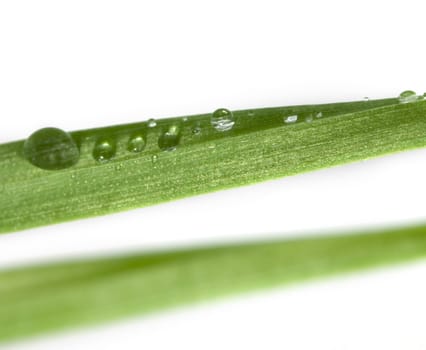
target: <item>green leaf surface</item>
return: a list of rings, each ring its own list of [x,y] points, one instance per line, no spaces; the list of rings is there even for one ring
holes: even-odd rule
[[[109,257],[10,269],[0,272],[0,341],[4,342],[49,331],[58,330],[147,313],[188,303],[300,281],[330,275],[421,258],[426,255],[426,226],[420,226],[365,233],[309,237],[228,245],[136,254],[119,257]]]
[[[220,110],[216,113],[167,119],[66,133],[53,129],[37,133],[27,140],[0,145],[0,232],[6,232],[131,209],[194,195],[258,182],[423,146],[426,144],[426,102],[419,99],[402,103],[396,98],[388,99],[329,104],[270,108],[236,111],[230,114],[228,110]]]

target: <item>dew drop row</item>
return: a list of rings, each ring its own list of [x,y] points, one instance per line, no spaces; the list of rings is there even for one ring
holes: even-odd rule
[[[68,168],[76,164],[80,157],[80,151],[75,141],[69,133],[57,128],[44,128],[35,132],[28,137],[24,143],[23,151],[23,155],[29,162],[35,166],[45,170],[59,170]],[[99,138],[95,144],[92,153],[93,158],[100,163],[106,163],[113,159],[117,152],[116,140],[112,138]],[[161,151],[173,151],[178,147],[181,137],[181,127],[178,125],[171,125],[158,137],[158,146]],[[226,132],[233,128],[235,121],[233,113],[227,109],[221,108],[212,113],[210,122],[213,128],[219,132]],[[130,136],[127,145],[127,151],[131,153],[140,153],[146,148],[146,137],[141,133],[137,133]],[[202,130],[198,122],[191,130],[192,135],[200,135]],[[157,122],[153,119],[149,119],[146,126],[150,129],[157,127]],[[153,158],[153,162],[157,161],[157,156]],[[188,121],[187,116],[181,120]]]
[[[80,151],[78,145],[69,133],[57,128],[44,128],[32,133],[24,143],[23,151],[23,155],[29,162],[35,166],[45,170],[59,170],[68,168],[74,165],[79,161],[80,155]],[[99,138],[93,147],[92,156],[99,163],[106,163],[115,157],[117,149],[116,140],[112,138]],[[234,113],[229,110],[224,108],[220,108],[213,112],[210,117],[210,124],[217,132],[224,133],[228,132],[233,129],[236,123]],[[179,145],[181,137],[181,129],[180,124],[172,124],[163,131],[158,138],[158,146],[161,151],[174,151]],[[281,117],[284,125],[297,123],[302,121],[310,123],[323,117],[323,113],[320,111],[310,113],[301,115],[295,114],[287,114]],[[130,135],[127,145],[127,151],[131,153],[140,153],[145,149],[147,142],[144,133],[135,133]],[[417,95],[414,91],[408,90],[401,93],[398,98],[399,103],[404,104],[423,100],[426,95]],[[202,132],[201,123],[196,121],[191,130],[192,136],[199,136]],[[149,130],[157,127],[157,122],[153,119],[149,119],[146,124]],[[246,116],[249,118],[255,117],[255,111],[248,111]],[[186,123],[189,118],[185,117],[180,120]],[[152,159],[155,163],[158,157],[156,154]],[[368,102],[370,98],[365,98],[364,101]]]

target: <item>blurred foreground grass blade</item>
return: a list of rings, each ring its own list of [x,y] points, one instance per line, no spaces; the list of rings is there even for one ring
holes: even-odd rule
[[[359,269],[396,263],[426,256],[426,226],[377,232],[337,236],[329,236],[218,246],[211,248],[201,248],[97,259],[13,269],[0,272],[0,341],[5,341],[50,331],[115,319],[126,316],[150,312],[191,302],[262,288]]]
[[[328,104],[257,109],[231,112],[222,108],[211,114],[182,117],[66,133],[58,129],[45,129],[34,134],[27,140],[0,145],[0,233],[135,208],[202,193],[253,183],[418,147],[426,146],[426,101],[409,92],[400,98]]]

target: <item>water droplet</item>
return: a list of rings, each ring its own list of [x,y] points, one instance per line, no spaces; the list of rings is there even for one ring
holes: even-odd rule
[[[314,115],[310,114],[306,116],[305,120],[307,123],[311,123],[313,120],[313,116]]]
[[[318,118],[322,118],[323,116],[322,112],[319,112],[315,114],[315,117]]]
[[[93,152],[93,156],[95,160],[101,163],[105,163],[109,161],[114,156],[116,151],[115,144],[112,142],[108,140],[102,140],[97,142],[94,148]]]
[[[149,119],[147,123],[148,123],[148,127],[153,128],[157,126],[157,124],[155,120],[153,119]]]
[[[409,103],[413,102],[417,100],[417,96],[415,92],[410,90],[406,90],[399,95],[399,102],[402,103]]]
[[[180,140],[180,128],[175,125],[171,125],[167,131],[160,135],[158,142],[160,149],[167,151],[171,151],[175,150]]]
[[[201,134],[201,130],[202,130],[200,126],[201,125],[197,125],[193,127],[191,131],[193,135],[199,135]]]
[[[121,164],[116,165],[115,169],[118,171],[120,170],[124,167],[123,163],[119,163]]]
[[[49,170],[58,170],[67,168],[72,166],[78,162],[80,156],[78,147],[72,138],[71,135],[60,129],[54,128],[43,128],[33,133],[24,143],[23,152],[24,157],[32,164],[42,169]]]
[[[298,116],[296,115],[289,115],[291,116],[284,117],[284,122],[287,123],[294,123],[298,120]]]
[[[152,155],[151,160],[153,164],[157,162],[158,158],[158,156],[156,155]]]
[[[234,117],[232,112],[227,109],[221,108],[219,109],[218,109],[212,114],[211,119],[211,124],[217,131],[222,132],[227,131],[232,129],[235,123]]]
[[[144,137],[141,135],[135,135],[129,139],[127,150],[131,152],[138,153],[144,150],[146,143]]]

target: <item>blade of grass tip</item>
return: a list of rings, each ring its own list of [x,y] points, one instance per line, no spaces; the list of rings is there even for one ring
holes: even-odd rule
[[[58,129],[50,128],[39,130],[26,140],[0,145],[0,232],[8,232],[75,219],[110,213],[154,204],[184,197],[253,183],[418,147],[426,145],[426,101],[410,92],[406,97],[354,102],[245,110],[232,112],[222,108],[210,114],[160,120],[67,133]]]
[[[0,341],[4,342],[46,332],[111,320],[127,316],[151,312],[188,303],[315,278],[411,260],[426,256],[426,226],[421,226],[366,233],[349,234],[259,242],[153,253],[77,261],[11,269],[0,272]]]

